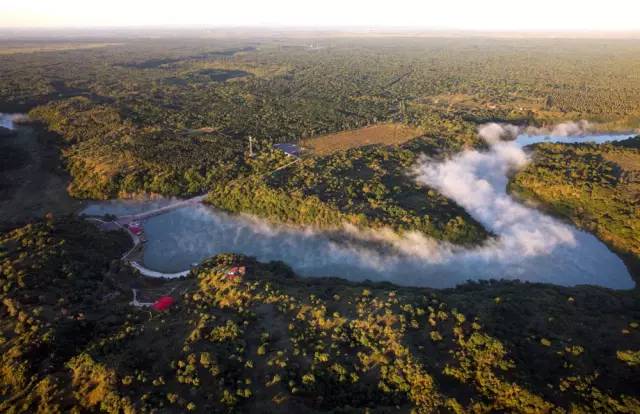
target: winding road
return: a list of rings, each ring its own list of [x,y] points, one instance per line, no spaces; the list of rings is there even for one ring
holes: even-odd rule
[[[172,211],[173,210],[187,206],[202,203],[206,198],[208,194],[204,194],[152,210],[142,212],[142,213],[117,217],[113,222],[108,222],[96,217],[87,217],[87,219],[98,222],[103,228],[107,229],[107,226],[111,223],[127,232],[133,241],[134,246],[122,256],[121,260],[129,264],[145,276],[157,278],[177,278],[186,276],[190,273],[190,269],[181,272],[173,273],[165,273],[152,270],[145,267],[137,261],[129,258],[140,249],[142,242],[141,238],[132,232],[128,227],[130,223],[143,220]]]

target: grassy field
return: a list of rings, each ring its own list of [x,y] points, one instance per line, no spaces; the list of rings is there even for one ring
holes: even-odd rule
[[[383,123],[362,128],[324,135],[304,141],[303,146],[311,151],[312,154],[321,156],[358,147],[376,144],[399,145],[412,139],[422,135],[422,129],[399,123]]]

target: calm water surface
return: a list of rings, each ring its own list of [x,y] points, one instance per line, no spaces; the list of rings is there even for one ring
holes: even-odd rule
[[[476,248],[465,249],[427,240],[408,240],[403,245],[414,245],[413,249],[382,249],[370,247],[363,235],[361,244],[341,242],[326,233],[268,224],[258,219],[246,216],[233,216],[202,205],[195,205],[181,208],[146,220],[144,226],[148,240],[144,252],[144,264],[151,269],[166,272],[181,271],[206,258],[219,253],[232,252],[254,256],[261,261],[280,260],[286,262],[298,273],[305,276],[337,276],[353,280],[365,280],[388,281],[402,285],[442,288],[451,287],[468,280],[491,279],[516,279],[569,286],[589,284],[619,289],[633,288],[634,284],[622,260],[592,235],[566,225],[575,243],[558,245],[544,254],[522,255],[499,248],[499,243],[492,241]],[[169,204],[170,199],[148,202],[133,202],[113,201],[93,204],[84,212],[88,214],[131,214]],[[602,142],[625,139],[630,135],[599,135],[601,136],[569,137],[521,136],[515,143],[520,147],[539,142]]]

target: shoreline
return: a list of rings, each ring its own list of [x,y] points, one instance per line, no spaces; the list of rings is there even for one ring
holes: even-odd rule
[[[197,261],[198,265],[188,268],[169,271],[162,271],[146,266],[141,259],[140,261],[143,245],[140,239],[126,228],[118,223],[114,223],[120,228],[126,230],[135,245],[123,255],[122,260],[139,271],[142,275],[153,278],[172,279],[186,276],[196,267],[210,258],[224,252],[214,252]],[[344,273],[338,273],[332,270],[328,270],[324,273],[320,274],[311,270],[312,274],[305,274],[293,269],[301,278],[310,279],[332,277],[346,280],[355,283],[362,283],[368,280],[374,283],[390,283],[395,286],[439,289],[437,290],[452,288],[465,283],[470,280],[481,282],[489,279],[482,277],[456,281],[452,280],[452,284],[439,286],[437,282],[429,284],[423,284],[412,282],[405,284],[391,280],[377,279],[374,271],[369,278],[365,275],[349,277],[345,277]],[[566,287],[575,287],[583,285],[589,285],[617,291],[637,291],[638,285],[624,257],[611,249],[605,244],[607,251],[618,258],[626,270],[631,283],[630,287],[616,287],[596,282],[580,281],[565,283],[560,283],[545,279],[529,280],[518,277],[511,278],[507,277],[495,278],[498,280],[511,281],[515,280],[525,283],[535,283]],[[239,250],[229,249],[238,254],[256,258],[256,253],[250,253]],[[280,260],[286,263],[291,263],[288,259],[260,258],[264,262]],[[589,234],[578,228],[574,224],[569,225],[576,230]],[[433,276],[439,274],[435,268]],[[99,221],[103,221],[96,218],[90,218]],[[290,226],[293,230],[298,227]],[[508,276],[510,273],[503,273]]]
[[[122,225],[116,221],[108,222],[98,218],[97,217],[85,216],[85,220],[97,222],[103,225],[112,224],[128,234],[134,244],[130,249],[123,254],[120,260],[137,270],[144,276],[152,278],[170,279],[174,279],[188,276],[192,269],[176,272],[163,272],[151,269],[143,265],[136,259],[130,259],[130,256],[137,254],[141,254],[143,249],[143,244],[140,238],[132,232],[130,231],[128,227]]]
[[[595,234],[578,226],[570,220],[565,219],[560,220],[576,231],[582,232],[594,237],[597,241],[605,246],[607,251],[618,258],[625,269],[632,282],[632,286],[623,288],[617,287],[609,287],[606,285],[592,282],[589,284],[607,287],[616,290],[635,290],[638,286],[637,279],[638,275],[637,271],[638,267],[628,255],[613,248]],[[141,244],[139,238],[129,231],[128,232],[134,243],[134,247],[122,258],[132,266],[137,269],[146,276],[150,277],[173,278],[186,276],[191,272],[191,268],[178,271],[166,272],[152,269],[144,265],[142,261],[129,258]],[[530,283],[549,283],[564,286],[576,286],[585,283],[560,284],[547,281],[534,281]],[[507,176],[507,186],[504,192],[510,196],[515,196],[510,190],[510,180]],[[287,226],[295,230],[304,230],[304,227],[293,224],[287,224]],[[136,216],[141,214],[133,214],[129,216],[124,215],[119,218],[123,219],[129,219],[136,220]],[[514,197],[518,202],[531,207],[530,203],[519,197]],[[547,214],[550,212],[538,206],[532,206],[543,213]],[[195,198],[201,198],[200,203],[206,200],[206,194]],[[187,201],[183,199],[174,204],[181,205]],[[474,280],[481,280],[486,278],[481,277]],[[553,217],[558,217],[554,214],[548,214]],[[157,195],[151,199],[158,199]],[[117,199],[120,200],[132,200],[130,199]],[[506,275],[510,273],[501,272]],[[170,208],[172,210],[171,206],[165,206]],[[326,273],[330,274],[331,270]],[[316,276],[307,276],[310,277],[318,277]],[[430,286],[437,289],[438,287]]]
[[[552,217],[580,231],[584,232],[593,236],[601,243],[612,253],[619,257],[625,265],[635,284],[635,289],[640,289],[640,260],[630,253],[618,249],[599,237],[595,232],[592,232],[579,226],[568,217],[558,212],[550,206],[535,198],[526,198],[517,190],[513,188],[511,178],[506,189],[508,195],[524,205],[539,211]]]

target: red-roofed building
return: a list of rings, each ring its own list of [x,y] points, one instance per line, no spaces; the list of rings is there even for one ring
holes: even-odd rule
[[[226,275],[227,279],[233,279],[240,278],[244,276],[246,272],[246,267],[244,266],[234,266],[229,269]]]
[[[152,307],[153,309],[157,311],[164,311],[170,308],[174,303],[174,299],[170,296],[164,296],[155,301]]]

